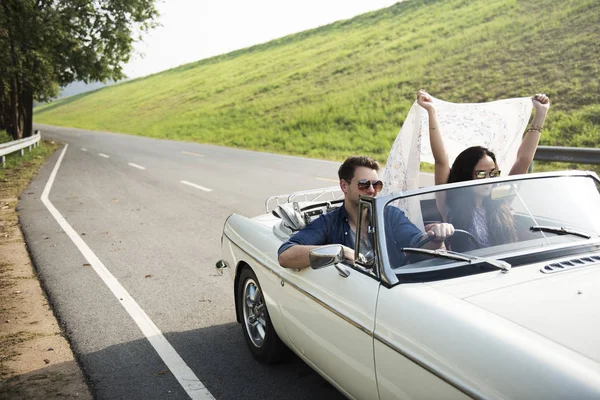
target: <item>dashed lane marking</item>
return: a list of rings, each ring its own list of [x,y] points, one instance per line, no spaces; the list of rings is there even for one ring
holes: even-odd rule
[[[145,170],[147,168],[140,165],[132,163],[129,163],[127,164],[133,167],[141,170]]]
[[[192,152],[182,151],[181,153],[183,154],[195,156],[200,157],[204,157],[204,155],[202,154]]]
[[[212,192],[213,190],[209,188],[204,187],[200,185],[199,185],[186,181],[183,180],[179,182],[181,183],[207,192]]]
[[[324,181],[333,182],[337,182],[335,183],[339,182],[339,180],[327,178],[317,177],[315,177],[315,179]]]

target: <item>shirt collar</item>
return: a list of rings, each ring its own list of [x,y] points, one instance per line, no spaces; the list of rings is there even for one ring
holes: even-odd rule
[[[344,201],[341,206],[340,213],[340,219],[341,217],[344,221],[349,222],[347,211],[345,208],[345,201]]]

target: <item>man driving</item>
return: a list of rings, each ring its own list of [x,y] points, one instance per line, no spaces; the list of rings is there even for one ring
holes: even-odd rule
[[[345,259],[354,264],[354,252],[356,237],[363,238],[365,233],[357,233],[360,195],[376,196],[383,188],[383,182],[378,178],[379,164],[369,156],[352,156],[347,158],[338,170],[341,190],[344,194],[344,202],[342,206],[333,211],[323,215],[292,236],[280,246],[278,253],[280,265],[286,268],[301,269],[310,266],[309,254],[311,250],[323,245],[339,244],[343,246]],[[427,236],[432,236],[433,240],[423,246],[432,249],[440,248],[446,238],[455,233],[452,224],[444,223],[430,225],[427,232],[423,232],[408,220],[403,211],[395,207],[386,207],[386,218],[393,222],[389,231],[399,248],[412,246],[419,242]],[[361,226],[367,226],[366,222],[367,214],[363,213]],[[402,263],[400,259],[396,262]]]

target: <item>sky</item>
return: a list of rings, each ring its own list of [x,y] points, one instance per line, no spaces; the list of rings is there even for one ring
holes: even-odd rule
[[[352,17],[366,12],[391,6],[400,0],[157,0],[157,6],[161,15],[158,20],[161,25],[145,35],[142,42],[135,43],[135,53],[128,64],[124,66],[124,71],[128,78],[136,78],[169,69],[184,64],[268,41],[284,36]]]

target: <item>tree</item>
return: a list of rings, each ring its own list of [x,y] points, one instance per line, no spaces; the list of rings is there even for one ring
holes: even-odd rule
[[[32,119],[33,101],[45,101],[57,95],[59,86],[64,86],[76,80],[87,82],[94,81],[118,80],[125,78],[121,67],[128,61],[133,49],[133,43],[141,38],[142,34],[156,26],[157,11],[154,0],[0,0],[0,129],[5,129],[15,139],[32,135]]]

